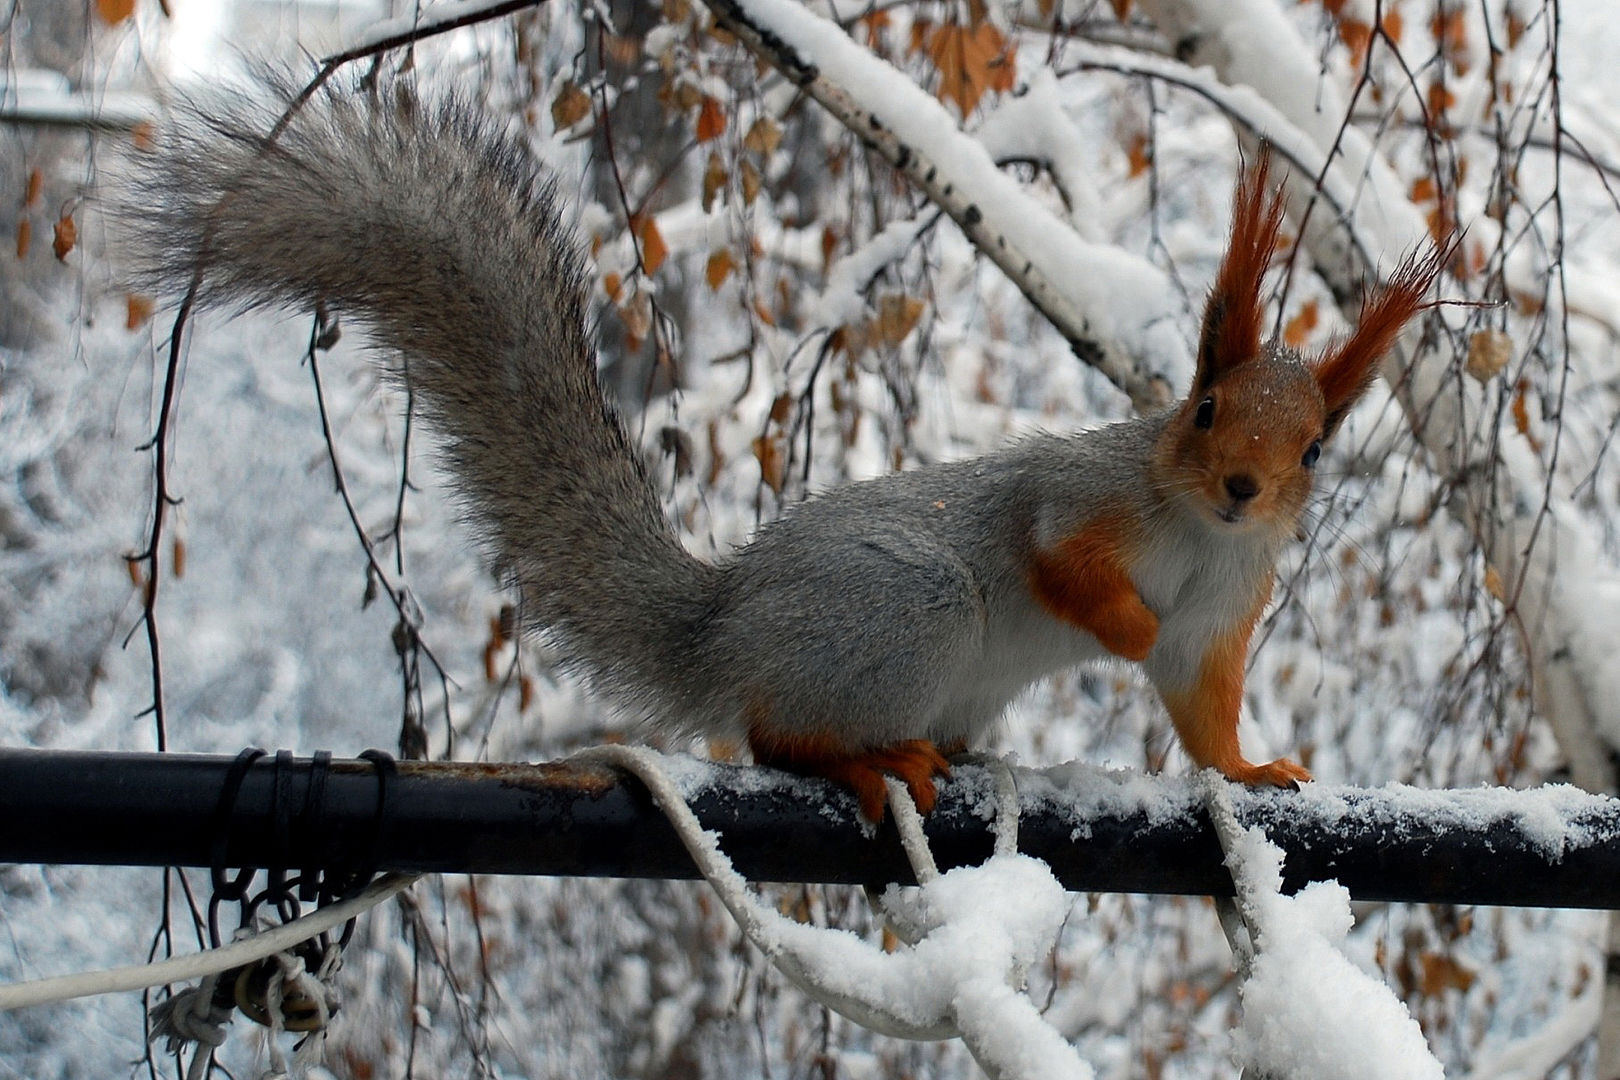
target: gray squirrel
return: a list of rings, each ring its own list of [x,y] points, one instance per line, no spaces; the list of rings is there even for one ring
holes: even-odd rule
[[[1371,383],[1377,362],[1423,305],[1445,254],[1410,255],[1366,305],[1356,330],[1312,362],[1262,336],[1261,280],[1277,246],[1283,207],[1263,153],[1239,181],[1231,239],[1204,313],[1192,388],[1172,409],[1072,435],[1039,434],[984,456],[847,485],[799,504],[728,558],[709,565],[680,545],[638,451],[599,388],[584,262],[543,164],[464,102],[424,103],[398,82],[369,88],[322,89],[296,109],[272,142],[266,137],[291,96],[196,110],[159,134],[155,150],[138,154],[125,219],[146,283],[176,294],[201,275],[199,302],[238,306],[321,303],[364,326],[379,345],[399,355],[424,417],[437,429],[463,505],[497,571],[519,590],[525,628],[543,631],[595,688],[669,730],[745,738],[757,763],[830,778],[852,789],[867,819],[883,817],[885,773],[900,777],[924,813],[935,803],[935,778],[1034,681],[1081,662],[1114,656],[1142,664],[1192,761],[1244,784],[1294,786],[1310,774],[1291,759],[1253,765],[1242,756],[1237,731],[1250,634],[1271,596],[1277,556],[1299,527],[1322,446]]]

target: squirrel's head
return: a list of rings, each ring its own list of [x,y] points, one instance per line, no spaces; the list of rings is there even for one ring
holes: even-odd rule
[[[1291,532],[1305,508],[1323,446],[1371,384],[1378,363],[1408,321],[1424,306],[1425,297],[1450,250],[1443,248],[1409,256],[1364,307],[1354,332],[1312,361],[1275,342],[1262,343],[1262,279],[1276,249],[1283,212],[1282,191],[1270,189],[1268,157],[1263,153],[1240,181],[1235,201],[1232,236],[1205,310],[1192,389],[1168,421],[1152,462],[1153,481],[1162,496],[1185,502],[1224,527]]]

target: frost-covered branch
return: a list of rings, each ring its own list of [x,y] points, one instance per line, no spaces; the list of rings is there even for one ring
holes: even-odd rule
[[[1170,377],[1191,369],[1185,343],[1176,329],[1180,307],[1165,276],[1150,264],[1111,246],[1086,242],[999,169],[985,147],[964,132],[940,103],[891,66],[854,42],[838,26],[791,0],[709,0],[718,20],[755,53],[778,69],[882,155],[955,220],[971,241],[995,262],[1067,339],[1075,353],[1127,393],[1139,410],[1160,407],[1170,399]]]
[[[130,129],[154,119],[157,109],[149,97],[134,92],[103,90],[98,91],[74,90],[66,77],[55,71],[22,68],[8,73],[0,83],[0,121],[25,124],[79,127],[89,129]]]

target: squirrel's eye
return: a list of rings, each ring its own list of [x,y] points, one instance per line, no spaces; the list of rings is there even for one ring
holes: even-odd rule
[[[1199,403],[1194,416],[1194,423],[1197,428],[1208,430],[1213,426],[1215,407],[1215,401],[1213,396],[1208,396]]]
[[[1320,457],[1321,449],[1321,444],[1320,440],[1315,440],[1309,446],[1304,453],[1301,462],[1303,467],[1309,469],[1314,467]]]

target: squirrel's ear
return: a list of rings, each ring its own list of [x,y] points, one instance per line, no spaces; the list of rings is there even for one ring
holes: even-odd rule
[[[1381,288],[1364,305],[1356,327],[1349,337],[1333,346],[1314,366],[1314,372],[1326,405],[1324,439],[1332,434],[1374,380],[1379,360],[1392,346],[1404,327],[1426,304],[1425,297],[1439,274],[1455,253],[1455,243],[1409,254]]]
[[[1260,293],[1263,277],[1276,249],[1283,212],[1282,192],[1270,190],[1269,152],[1262,146],[1255,162],[1242,172],[1235,198],[1231,239],[1206,306],[1200,337],[1194,387],[1195,398],[1232,369],[1256,358],[1260,353],[1263,315]]]

